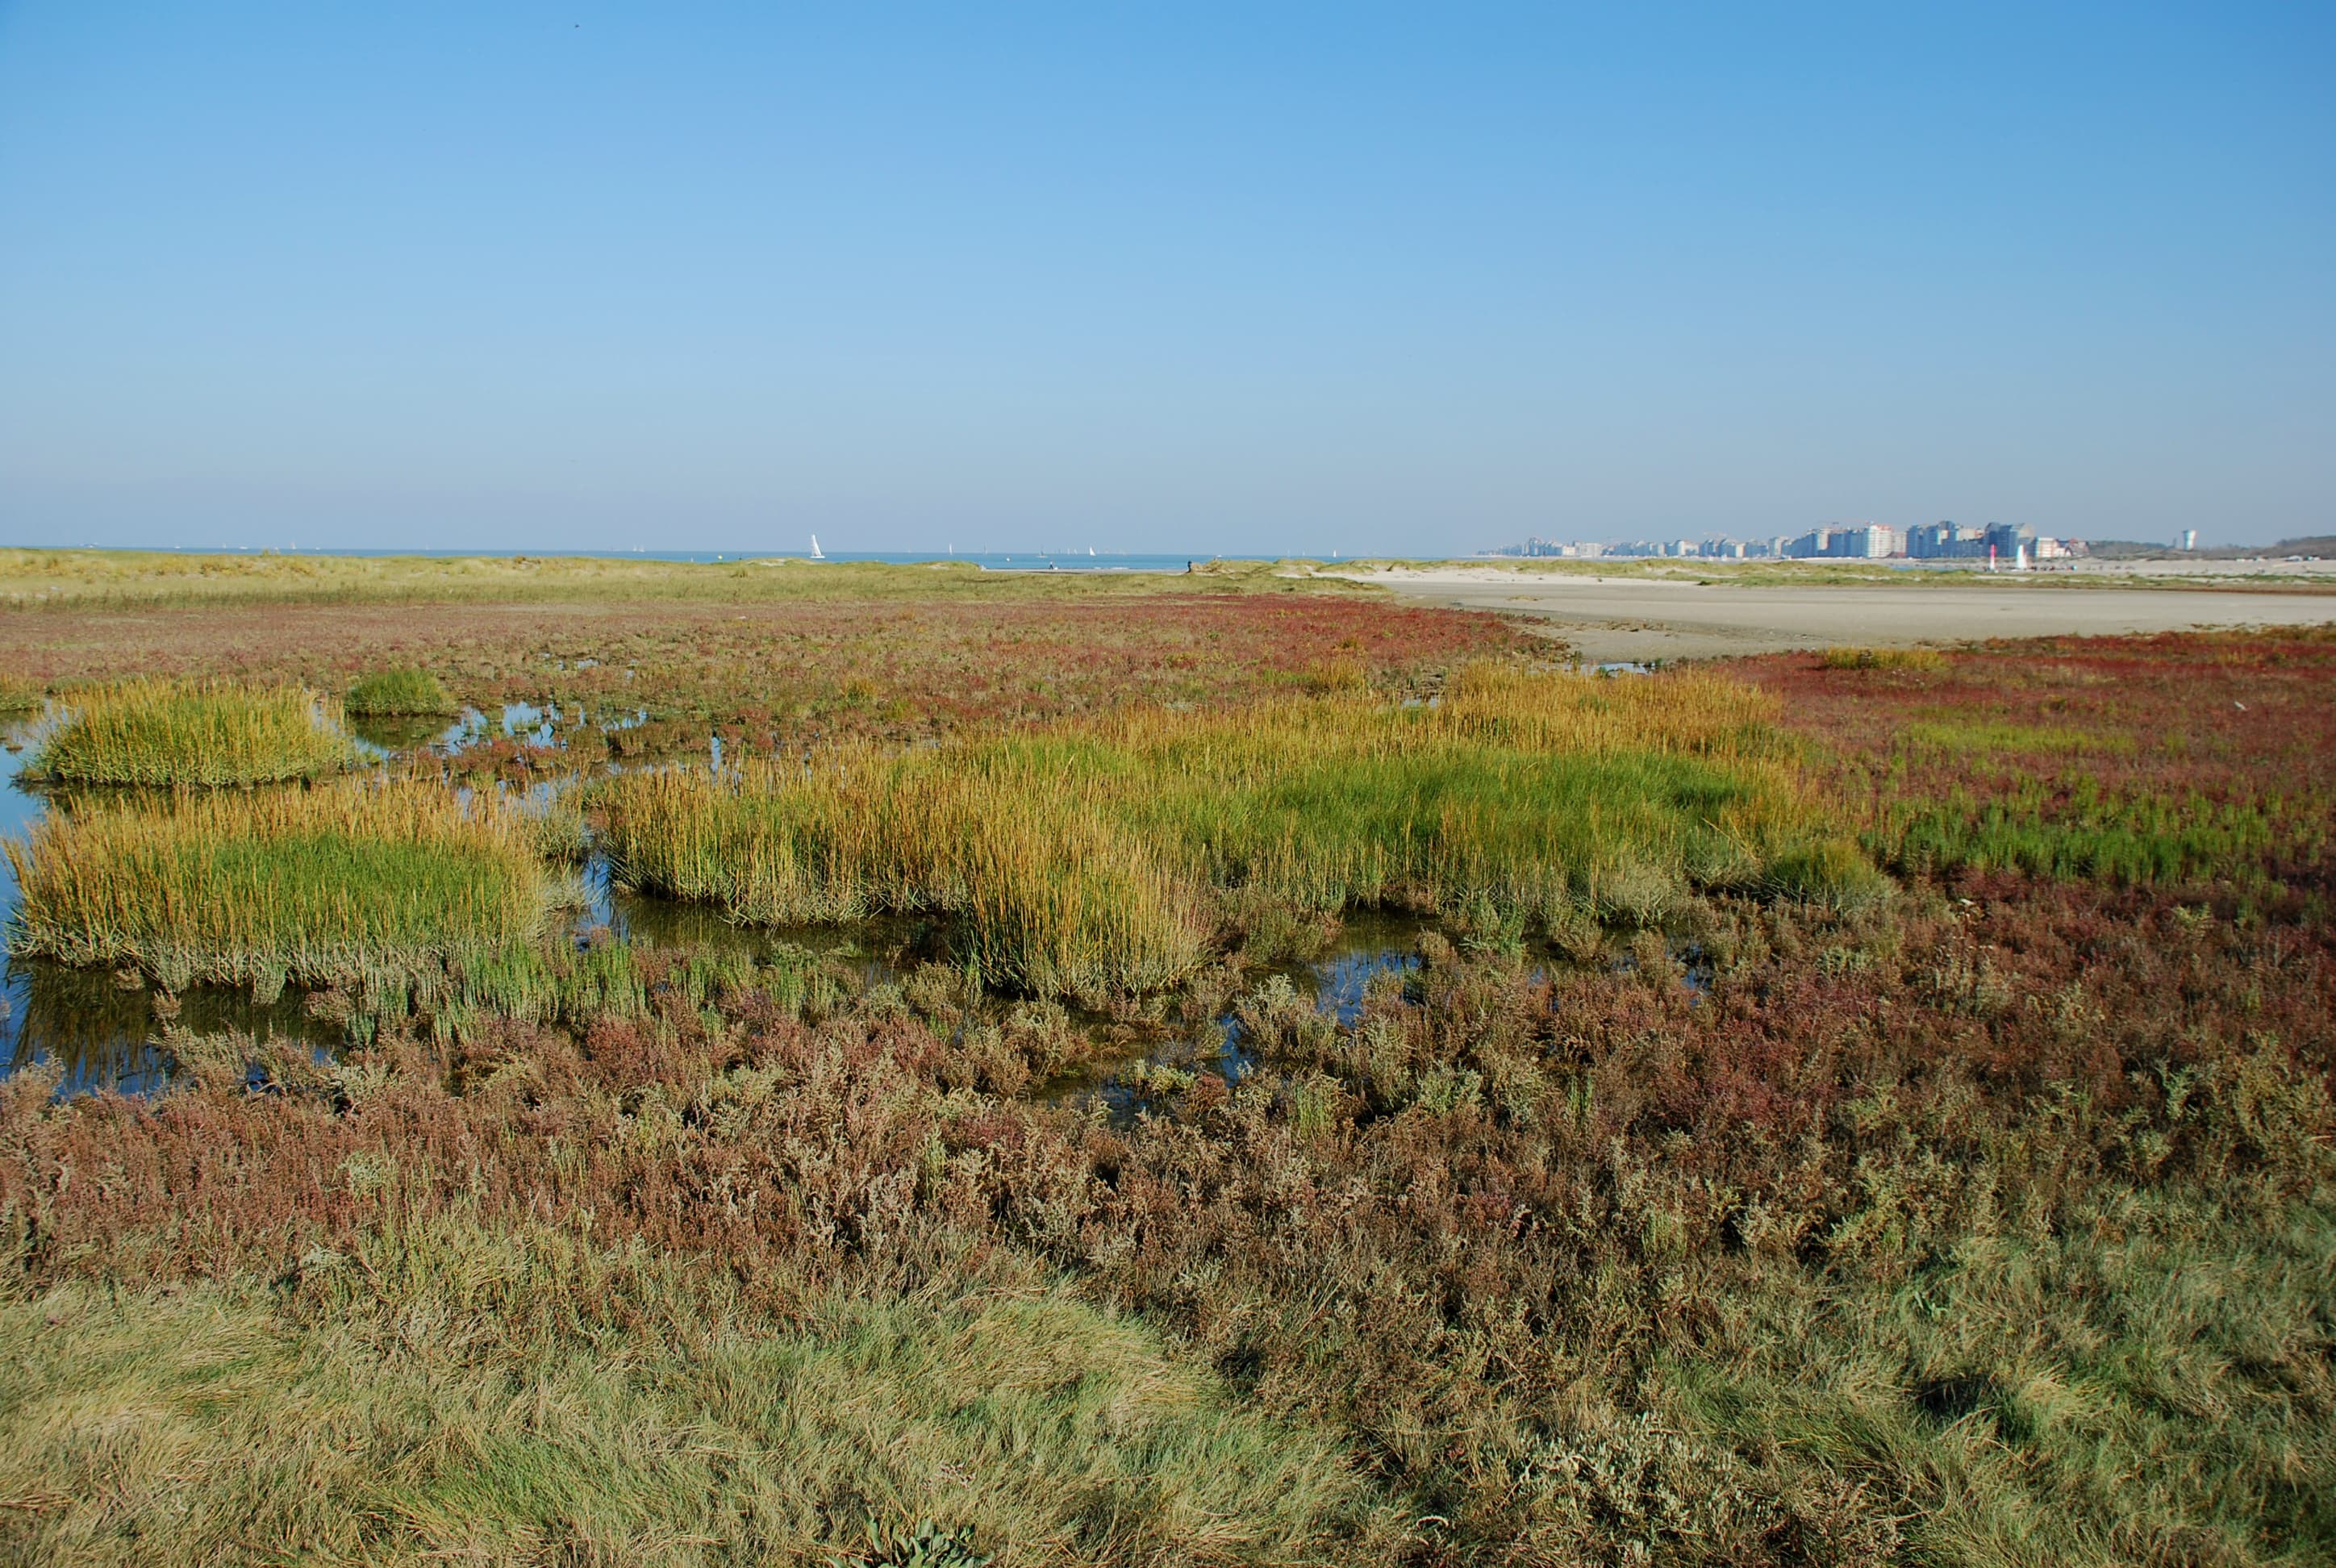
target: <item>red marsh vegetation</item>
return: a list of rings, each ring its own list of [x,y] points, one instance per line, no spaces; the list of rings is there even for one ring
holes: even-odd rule
[[[1523,640],[1491,618],[1338,593],[1251,594],[1194,592],[1055,600],[906,598],[725,603],[355,604],[94,609],[0,615],[0,670],[51,686],[150,674],[227,676],[345,691],[368,671],[414,665],[439,678],[456,699],[492,711],[509,702],[554,706],[591,721],[629,720],[645,710],[648,723],[577,750],[595,761],[613,745],[632,755],[704,749],[709,732],[749,751],[789,750],[849,737],[903,742],[972,727],[1034,722],[1139,704],[1214,706],[1359,676],[1398,691],[1431,686],[1444,669],[1471,657],[1511,652]]]

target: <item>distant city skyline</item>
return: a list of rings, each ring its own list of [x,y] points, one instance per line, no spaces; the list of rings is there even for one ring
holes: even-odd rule
[[[23,0],[0,8],[0,542],[521,550],[886,550],[1468,554],[1522,539],[1798,535],[1821,518],[2018,520],[2044,536],[2266,543],[2336,526],[2336,14],[2322,6],[1566,9],[865,7],[820,13],[732,5],[353,8]]]

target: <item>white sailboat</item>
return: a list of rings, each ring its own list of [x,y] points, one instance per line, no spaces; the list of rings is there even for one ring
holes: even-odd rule
[[[822,551],[815,534],[811,536],[811,560],[822,560],[826,559]]]

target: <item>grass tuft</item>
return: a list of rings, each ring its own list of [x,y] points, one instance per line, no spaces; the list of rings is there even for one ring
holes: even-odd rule
[[[323,983],[363,966],[441,964],[508,950],[540,932],[551,888],[533,852],[531,829],[518,811],[478,802],[467,805],[434,784],[365,783],[313,790],[222,795],[183,795],[157,809],[132,803],[91,804],[44,816],[25,841],[5,845],[22,892],[11,950],[77,965],[134,965],[175,991],[191,981]]]
[[[105,785],[232,787],[314,778],[346,769],[358,760],[358,753],[341,726],[339,705],[300,687],[252,687],[229,681],[132,680],[73,691],[62,716],[26,767],[28,776],[61,783]]]
[[[397,667],[370,673],[358,679],[350,689],[344,706],[349,714],[370,716],[433,716],[453,712],[456,704],[434,674],[415,667]]]

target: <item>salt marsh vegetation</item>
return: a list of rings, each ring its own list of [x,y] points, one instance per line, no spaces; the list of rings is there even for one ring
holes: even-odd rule
[[[225,680],[131,679],[106,685],[78,687],[61,700],[62,712],[30,761],[27,775],[63,784],[85,785],[234,787],[316,778],[352,767],[360,755],[344,728],[338,702],[294,685],[258,687]]]
[[[310,790],[182,794],[161,801],[90,801],[42,818],[24,842],[5,845],[21,891],[14,950],[73,964],[130,966],[173,990],[196,982],[274,986],[323,982],[353,968],[406,967],[512,950],[540,937],[556,886],[539,860],[529,823],[488,796],[464,802],[434,783],[365,780]]]
[[[1602,920],[1652,923],[1701,891],[1771,891],[1851,904],[1882,896],[1883,880],[1813,814],[1793,752],[1759,694],[1736,682],[1689,675],[1631,682],[1476,665],[1461,671],[1436,704],[1398,705],[1362,689],[1281,700],[1228,714],[1142,712],[981,744],[893,755],[862,753],[802,765],[760,764],[716,776],[686,769],[618,778],[595,794],[616,874],[655,893],[713,901],[739,919],[781,925],[833,922],[893,911],[937,911],[963,918],[968,959],[991,984],[1099,1001],[1113,990],[1158,990],[1200,965],[1210,936],[1242,901],[1316,915],[1387,906],[1504,923],[1541,938]]]
[[[742,620],[732,604],[564,643],[548,618],[436,627],[394,656],[440,671],[463,698],[623,706],[733,762],[635,770],[579,793],[598,833],[443,759],[275,791],[59,794],[11,862],[25,890],[15,940],[93,967],[50,971],[153,1018],[151,1093],[66,1095],[54,1059],[0,1079],[0,1336],[24,1350],[0,1367],[0,1556],[37,1560],[641,1562],[881,1560],[921,1521],[998,1563],[1952,1565],[2184,1563],[2292,1568],[2336,1554],[2336,637],[2300,633],[2010,644],[1899,662],[1804,655],[1611,680],[1540,670],[1489,625],[1273,589],[1233,599],[965,610],[962,596]],[[645,886],[688,895],[667,931],[546,918],[584,847]],[[1310,996],[1303,957],[1342,916],[1415,911],[1334,996]],[[267,677],[338,689],[384,658],[322,639],[281,645]],[[1140,1059],[1110,1105],[1054,1087],[1101,1041]],[[734,921],[849,920],[888,911],[846,940]],[[233,1009],[170,995],[200,973],[245,988]],[[63,653],[24,667],[76,696]]]

